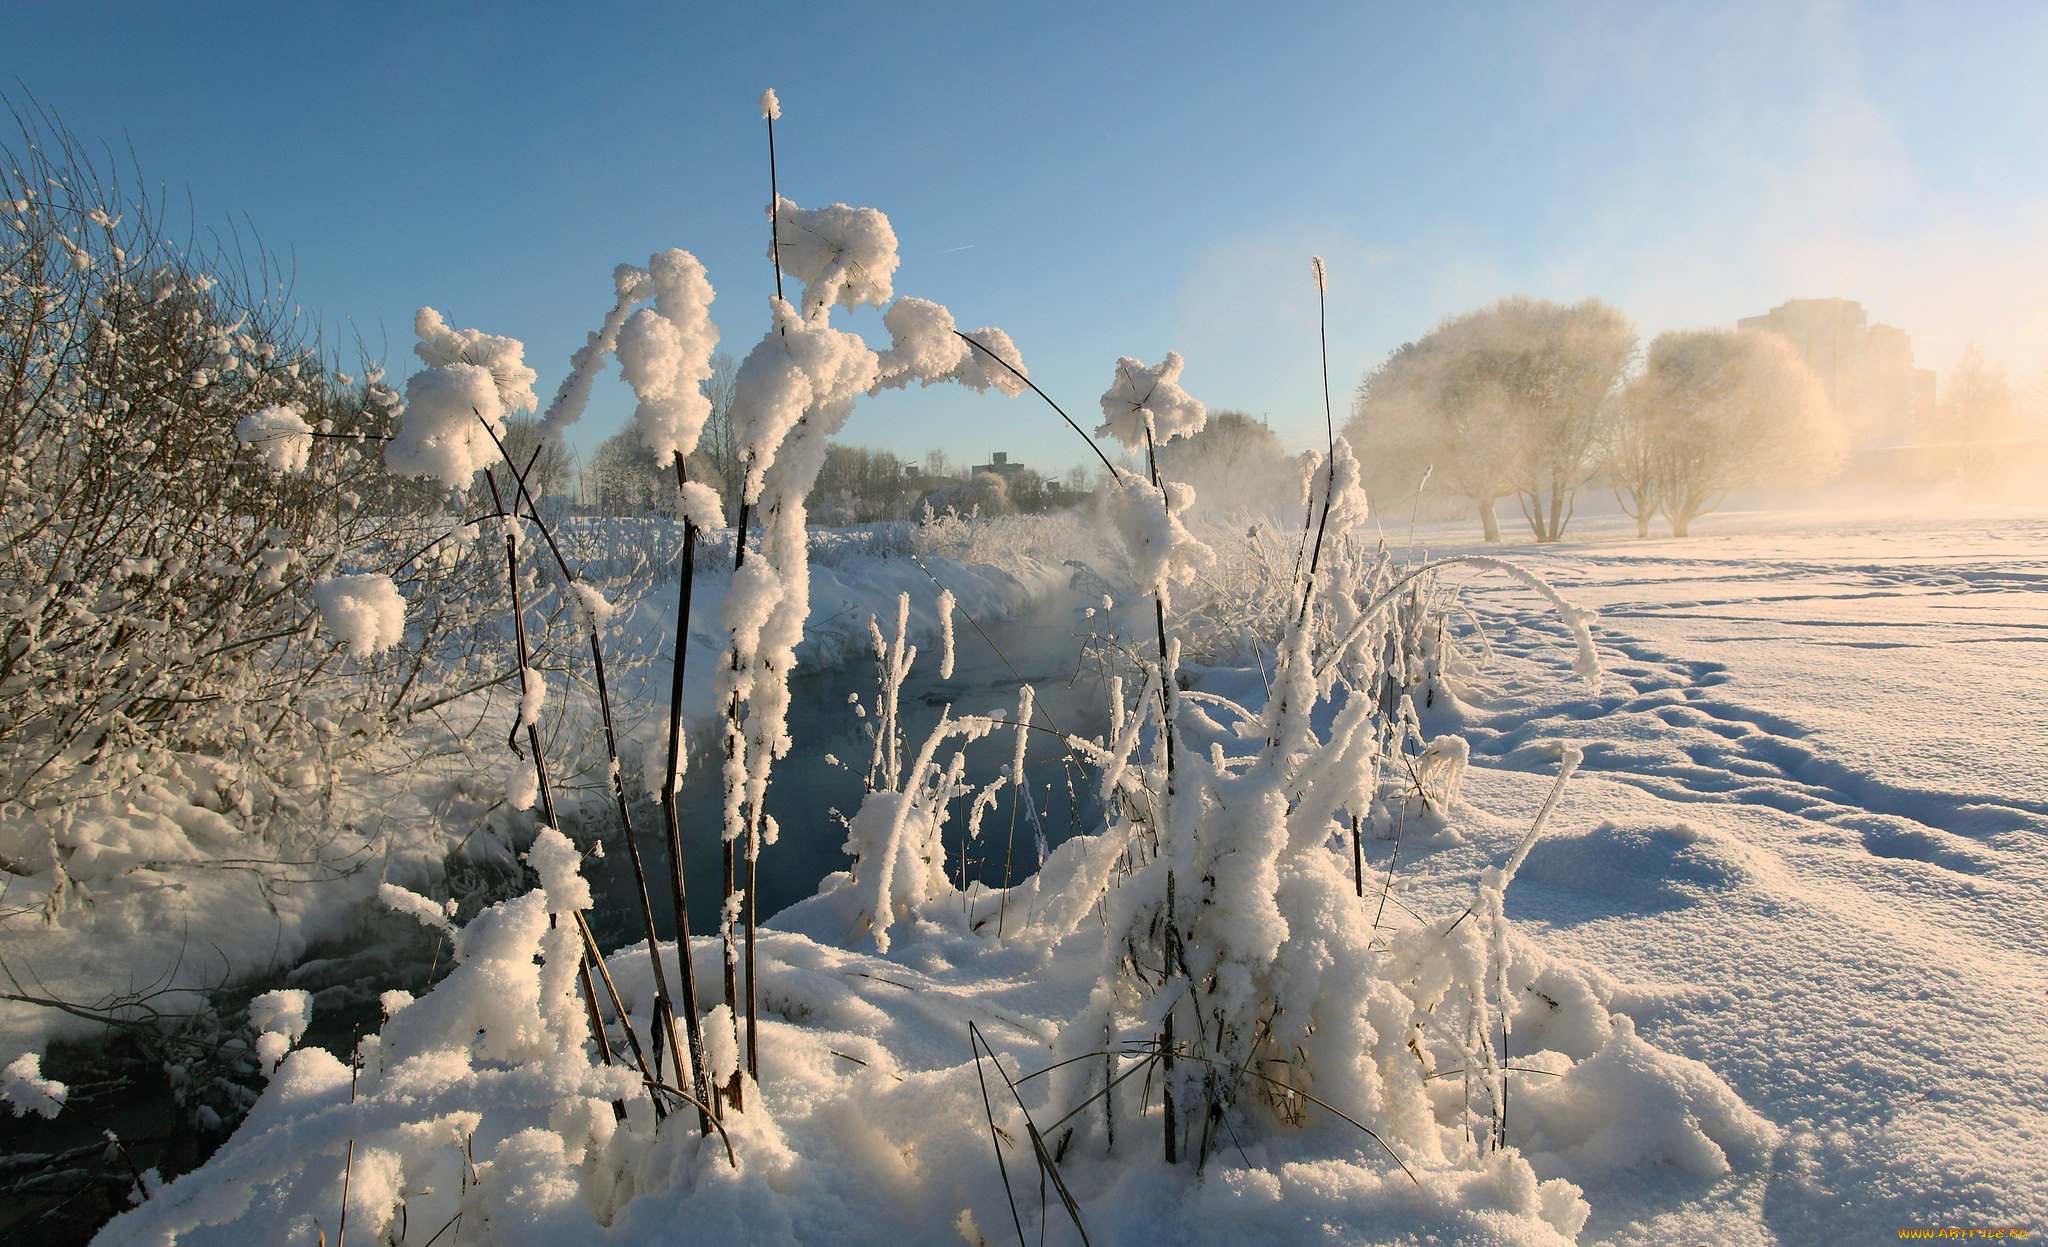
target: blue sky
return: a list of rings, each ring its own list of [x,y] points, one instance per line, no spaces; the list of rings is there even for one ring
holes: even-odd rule
[[[1323,414],[1310,255],[1329,258],[1331,381],[1340,422],[1361,373],[1442,318],[1516,292],[1564,300],[1602,296],[1634,316],[1643,332],[1733,321],[1795,296],[1850,296],[1913,334],[1920,364],[1945,370],[1971,340],[2033,387],[2048,360],[2048,13],[2040,4],[1294,5],[1255,15],[1243,4],[854,5],[94,4],[15,0],[0,45],[0,92],[47,106],[78,134],[126,149],[204,227],[251,226],[296,272],[295,299],[336,344],[358,333],[395,374],[409,372],[412,311],[432,304],[456,323],[522,339],[548,393],[609,302],[611,267],[681,245],[708,265],[726,346],[741,355],[766,327],[766,151],[756,98],[772,84],[785,106],[777,137],[782,192],[805,206],[840,201],[883,209],[903,244],[896,287],[1012,333],[1039,383],[1091,428],[1117,356],[1186,355],[1185,386],[1211,405],[1262,413],[1292,446],[1319,441]],[[867,400],[843,437],[909,455],[937,445],[970,462],[997,450],[1056,472],[1087,453],[1035,399],[984,398],[946,387]],[[608,383],[577,434],[585,447],[620,425],[631,399]],[[878,313],[849,322],[880,342]]]

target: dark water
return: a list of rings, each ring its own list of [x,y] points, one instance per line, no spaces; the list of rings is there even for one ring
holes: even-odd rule
[[[765,808],[781,827],[777,844],[763,847],[757,866],[759,913],[767,916],[812,894],[825,875],[851,867],[840,816],[857,812],[873,747],[866,730],[873,722],[878,679],[873,661],[858,659],[838,669],[795,676],[789,718],[791,751],[773,770]],[[954,716],[984,714],[1015,720],[1021,683],[1031,684],[1037,701],[1032,723],[1091,738],[1105,730],[1106,717],[1100,683],[1079,671],[1086,628],[1080,595],[1062,592],[1040,602],[1022,618],[983,624],[987,639],[963,622],[957,625],[953,679],[938,679],[938,645],[923,646],[904,685],[899,706],[905,771],[948,703]],[[715,930],[720,900],[722,798],[717,738],[700,732],[679,795],[691,931],[700,935]],[[1047,848],[1099,825],[1094,772],[1071,761],[1055,735],[1033,730],[1024,767]],[[594,891],[593,926],[607,948],[645,938],[628,855],[613,810],[605,810],[581,829],[603,836],[606,857],[584,867]],[[1036,870],[1039,846],[1030,813],[1008,788],[982,819],[980,838],[967,848],[964,879],[995,886],[1016,882]],[[666,940],[675,934],[660,810],[643,799],[631,808],[658,932]],[[1012,760],[1017,729],[1006,725],[967,747],[967,783],[984,785]],[[961,798],[946,830],[947,874],[958,884],[963,877],[960,841],[969,798]],[[940,748],[940,765],[960,747],[956,738]],[[870,710],[867,719],[855,716],[849,694]]]

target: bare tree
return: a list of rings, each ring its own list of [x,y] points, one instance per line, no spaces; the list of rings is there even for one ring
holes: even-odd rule
[[[738,365],[729,353],[720,351],[711,358],[712,376],[703,383],[704,392],[711,402],[711,409],[699,441],[697,455],[702,457],[711,474],[703,481],[718,491],[726,511],[731,512],[741,494],[744,472],[737,434],[731,419]]]
[[[575,453],[559,438],[542,443],[539,438],[537,421],[528,414],[507,419],[502,439],[506,458],[523,471],[529,490],[535,498],[544,498],[564,493],[576,475]]]
[[[830,442],[807,505],[816,523],[861,523],[900,518],[908,505],[910,490],[901,461],[892,453]]]
[[[1822,478],[1840,465],[1846,439],[1815,377],[1788,340],[1767,332],[1703,329],[1662,333],[1652,342],[1644,371],[1631,382],[1617,409],[1621,424],[1611,445],[1629,448],[1637,463],[1629,485],[1641,532],[1648,531],[1641,509],[1653,500],[1670,519],[1675,536],[1688,536],[1691,521],[1717,507],[1732,490],[1746,485]]]

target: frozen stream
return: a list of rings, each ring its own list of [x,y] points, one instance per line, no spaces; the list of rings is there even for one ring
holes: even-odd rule
[[[768,916],[812,894],[825,875],[850,867],[840,815],[851,816],[861,803],[872,744],[868,734],[878,685],[874,662],[857,659],[839,667],[795,676],[789,720],[792,751],[775,765],[766,807],[781,829],[778,843],[763,848],[758,865],[759,913]],[[980,624],[987,637],[957,619],[954,678],[940,680],[937,644],[922,647],[903,688],[900,706],[906,767],[947,704],[957,716],[983,714],[1015,720],[1022,682],[1036,690],[1035,725],[1092,737],[1104,729],[1106,718],[1100,682],[1079,671],[1088,627],[1082,595],[1065,590],[1040,599],[1020,617]],[[714,932],[719,904],[721,793],[716,728],[701,724],[692,734],[690,766],[679,793],[692,933]],[[1092,774],[1069,762],[1054,735],[1034,730],[1025,769],[1048,848],[1099,822]],[[629,856],[619,840],[613,808],[589,809],[582,831],[602,834],[607,856],[586,866],[595,894],[593,926],[608,949],[643,939]],[[996,886],[1019,880],[1037,868],[1039,850],[1029,811],[1014,803],[1010,790],[984,817],[980,839],[968,848],[967,881]],[[659,807],[643,798],[631,808],[658,929],[664,940],[675,935]],[[1006,727],[967,747],[969,784],[984,784],[1008,763],[1015,746],[1015,729]],[[946,830],[947,872],[958,882],[965,799]],[[857,696],[869,715],[858,717],[848,698]]]

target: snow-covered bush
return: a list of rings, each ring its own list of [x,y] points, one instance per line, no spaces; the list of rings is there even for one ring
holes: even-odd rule
[[[271,274],[239,268],[231,257],[177,250],[155,205],[94,165],[66,132],[31,126],[0,168],[7,225],[0,232],[0,618],[0,793],[36,811],[80,810],[49,843],[0,842],[0,864],[17,874],[44,875],[92,851],[104,824],[85,807],[99,801],[117,816],[172,768],[214,776],[183,822],[226,819],[224,835],[264,829],[280,802],[293,807],[308,784],[279,781],[378,735],[400,692],[430,690],[434,673],[370,654],[397,640],[387,600],[374,633],[349,633],[346,650],[321,637],[310,586],[421,545],[437,527],[434,498],[385,474],[371,445],[391,430],[403,402],[371,369],[360,382],[326,361],[270,290]],[[435,562],[402,568],[395,592],[455,606],[423,613],[415,653],[438,651],[466,627],[459,574]],[[184,828],[171,838],[203,844],[208,834]]]

